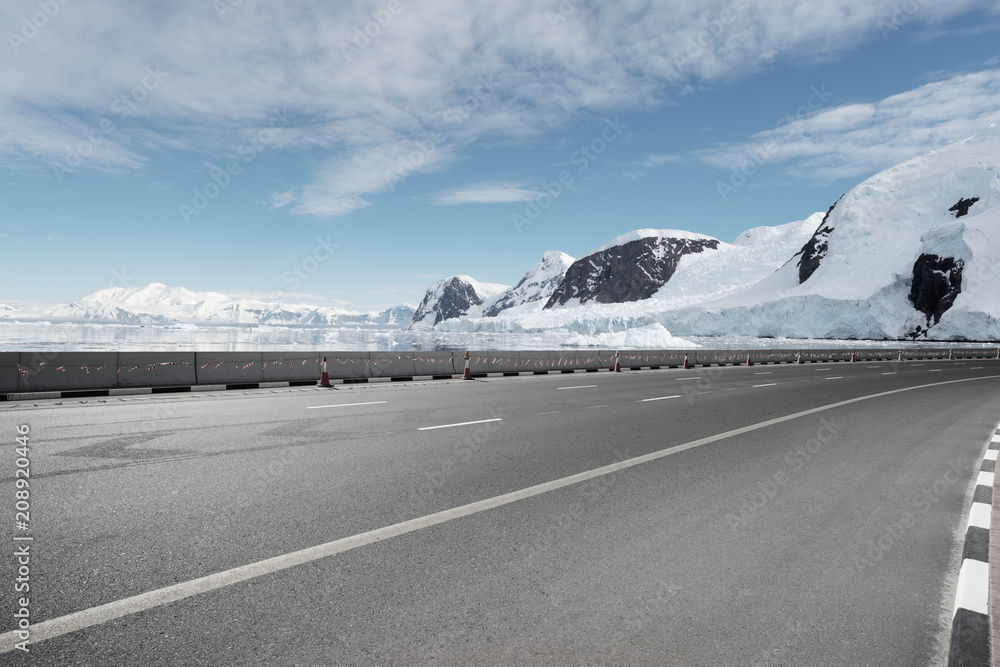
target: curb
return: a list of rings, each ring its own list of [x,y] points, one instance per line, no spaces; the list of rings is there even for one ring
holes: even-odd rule
[[[993,499],[994,474],[998,450],[1000,446],[1000,425],[997,426],[980,467],[969,516],[959,575],[948,660],[948,667],[991,667],[991,650],[989,604],[990,572],[989,563],[990,529]]]

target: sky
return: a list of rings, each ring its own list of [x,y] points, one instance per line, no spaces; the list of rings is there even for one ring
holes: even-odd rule
[[[63,0],[7,0],[0,10],[0,303],[66,303],[105,287],[154,284],[372,311],[404,302],[417,305],[432,282],[457,273],[511,286],[549,249],[580,257],[632,229],[684,229],[731,241],[746,228],[798,221],[833,204],[844,192],[882,169],[977,133],[1000,118],[1000,4],[975,0],[654,1],[516,0],[488,3],[429,0],[320,1],[178,0],[170,3]]]

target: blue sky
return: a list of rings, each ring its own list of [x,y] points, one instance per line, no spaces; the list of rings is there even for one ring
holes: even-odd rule
[[[111,285],[165,284],[368,311],[420,299],[431,282],[446,275],[468,274],[482,281],[512,284],[549,249],[581,256],[622,233],[642,227],[686,229],[730,241],[745,228],[796,221],[831,205],[843,192],[883,168],[973,134],[1000,118],[1000,11],[994,2],[717,0],[601,3],[580,0],[465,3],[450,0],[349,2],[202,0],[162,4],[65,0],[11,0],[0,9],[0,260],[4,268],[0,303],[66,302]]]

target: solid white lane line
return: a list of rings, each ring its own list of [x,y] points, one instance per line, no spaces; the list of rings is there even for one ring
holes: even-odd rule
[[[774,386],[778,384],[776,383],[767,383],[769,384],[765,384],[753,385],[753,388],[756,388]]]
[[[33,644],[207,592],[338,554],[356,548],[539,495],[568,486],[666,457],[674,454],[785,422],[860,402],[916,390],[953,384],[1000,378],[995,375],[939,382],[872,394],[830,404],[768,420],[566,477],[480,501],[257,562],[48,620],[31,624],[31,640]],[[20,638],[15,630],[0,635],[0,653],[12,652]],[[993,473],[980,473],[980,480],[987,474],[992,485]]]
[[[676,398],[680,398],[680,395],[671,395],[673,396],[668,396],[652,398],[642,399],[638,402],[647,402],[663,400]]]
[[[557,390],[567,390],[571,389],[590,388],[597,387],[597,385],[582,385],[580,386],[574,386],[558,387]]]
[[[421,427],[416,430],[422,431],[439,429],[478,424],[501,421],[504,420],[501,418],[490,419],[473,421],[440,425],[425,427]]]
[[[365,402],[342,404],[327,405],[311,406],[307,406],[307,409],[334,408],[341,407],[361,406],[365,405],[384,404],[388,401],[373,401],[371,402]]]

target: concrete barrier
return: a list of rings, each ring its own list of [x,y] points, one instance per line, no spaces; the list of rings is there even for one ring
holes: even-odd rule
[[[383,352],[370,352],[370,369],[372,377],[411,378],[415,375],[413,353]]]
[[[415,352],[413,357],[414,373],[415,376],[450,376],[456,374],[455,363],[452,352]],[[464,372],[464,354],[461,362],[462,370],[457,372]]]
[[[174,353],[130,352],[0,352],[0,399],[8,394],[53,391],[95,391],[132,388],[210,385],[250,385],[265,382],[305,382],[319,380],[321,357],[327,355],[329,378],[349,381],[380,377],[455,377],[464,371],[464,354],[460,352],[234,352]],[[490,350],[470,352],[471,370],[476,375],[491,373],[550,373],[583,370],[612,370],[615,350],[574,350],[509,352]],[[622,369],[680,366],[687,352],[691,366],[744,364],[748,353],[755,363],[794,363],[799,350],[621,350]],[[853,351],[857,361],[895,361],[899,349],[802,349],[803,362],[849,361]],[[954,359],[995,358],[997,347],[950,350]],[[914,349],[904,350],[904,359],[948,359],[949,349]]]
[[[121,388],[136,387],[189,386],[197,384],[195,353],[165,353],[123,352],[118,354],[118,367],[116,387]]]
[[[2,352],[0,355],[0,393],[11,393],[16,392],[18,388],[20,353],[14,352]]]
[[[263,352],[205,352],[196,354],[196,364],[197,384],[250,384],[263,382]]]
[[[55,354],[21,353],[19,363],[18,391],[23,392],[58,390],[92,390],[109,388],[117,386],[118,367],[118,352],[60,352]]]
[[[371,352],[340,352],[332,351],[320,353],[320,358],[327,357],[327,366],[330,379],[354,380],[373,377],[371,365]]]
[[[519,356],[517,352],[492,350],[486,352],[488,359],[488,372],[493,373],[507,373],[518,372],[518,364]]]
[[[321,355],[316,352],[298,354],[281,352],[264,352],[262,366],[263,382],[279,382],[286,381],[293,382],[318,381],[320,377],[320,367]]]
[[[559,357],[559,353],[547,351],[522,351],[518,353],[518,370],[522,372],[541,373],[546,373],[556,369],[556,363]]]

